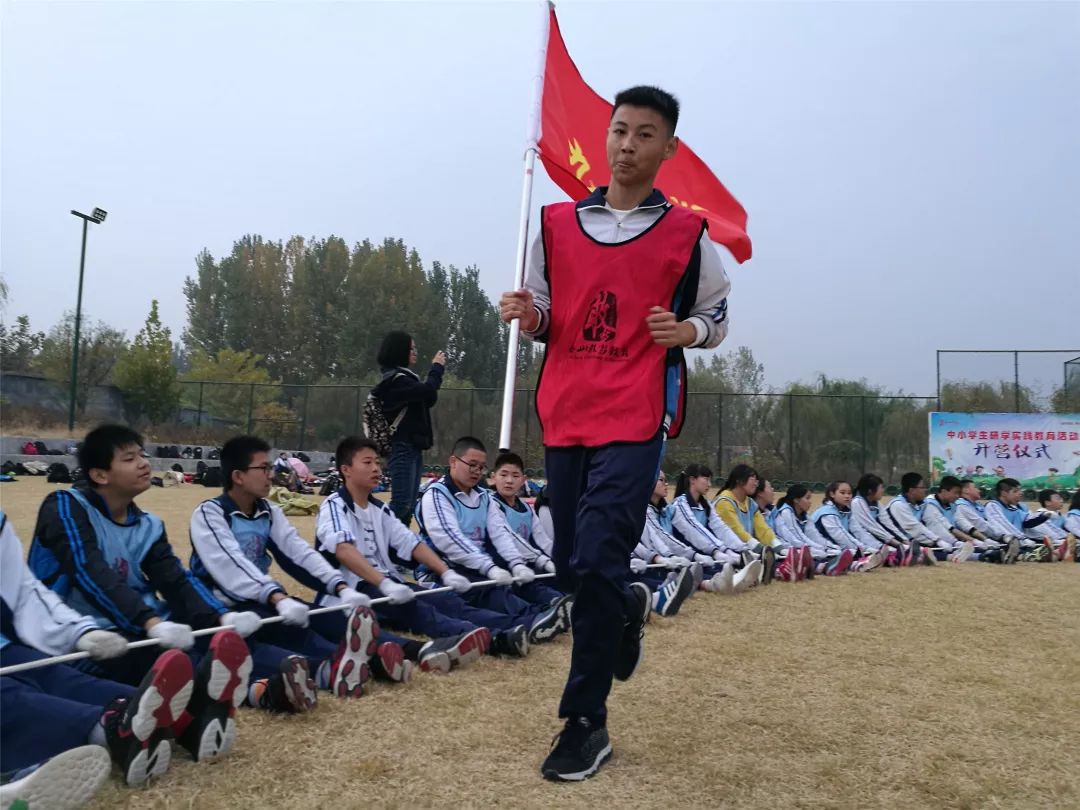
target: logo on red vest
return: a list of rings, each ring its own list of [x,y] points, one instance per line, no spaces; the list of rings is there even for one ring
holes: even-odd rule
[[[601,289],[590,304],[587,312],[583,329],[583,336],[585,340],[604,343],[614,340],[616,334],[617,318],[617,306],[615,294]]]

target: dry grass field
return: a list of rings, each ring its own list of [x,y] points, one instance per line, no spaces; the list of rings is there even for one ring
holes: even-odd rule
[[[180,755],[168,775],[147,790],[124,790],[113,781],[100,795],[99,808],[480,807],[1047,808],[1080,808],[1080,565],[1020,564],[1008,568],[971,563],[853,575],[798,584],[777,583],[733,598],[699,593],[672,619],[654,618],[646,636],[646,656],[637,676],[613,690],[609,722],[616,756],[595,779],[580,785],[554,785],[541,780],[537,769],[558,726],[555,713],[571,647],[568,637],[537,649],[525,660],[488,659],[447,677],[418,676],[407,687],[378,684],[362,699],[345,702],[326,697],[308,717],[275,717],[242,709],[237,749],[221,762],[195,766]],[[139,503],[164,519],[181,559],[188,557],[187,518],[196,502],[215,493],[192,486],[148,492]],[[52,486],[38,478],[0,486],[0,503],[27,544],[40,500]],[[299,531],[310,539],[315,519],[298,518]]]

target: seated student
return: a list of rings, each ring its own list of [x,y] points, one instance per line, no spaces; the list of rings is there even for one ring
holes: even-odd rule
[[[760,479],[757,489],[754,494],[754,499],[762,516],[764,517],[766,524],[775,533],[774,523],[775,515],[775,492],[769,479]]]
[[[104,747],[121,771],[126,785],[137,786],[169,769],[173,728],[188,707],[188,698],[194,690],[191,660],[180,651],[169,650],[158,655],[137,688],[92,676],[65,664],[55,664],[0,677],[0,772],[16,783],[30,776],[30,769],[69,750],[90,744]],[[127,640],[119,634],[101,629],[92,617],[79,615],[32,575],[22,558],[22,547],[4,512],[0,512],[0,666],[7,667],[78,651],[88,653],[93,661],[114,658],[127,653]],[[5,804],[30,795],[33,784],[28,782],[20,786],[5,787]]]
[[[775,536],[760,510],[754,497],[759,485],[759,474],[747,464],[738,464],[731,471],[714,504],[716,512],[729,530],[749,549],[758,556],[762,564],[761,582],[766,585],[771,583],[776,563],[776,554],[772,547],[775,541]]]
[[[192,572],[229,608],[253,612],[263,618],[280,615],[284,623],[264,624],[251,638],[305,657],[317,688],[328,689],[338,697],[360,697],[373,667],[385,680],[407,681],[413,667],[405,659],[401,639],[380,633],[368,597],[349,587],[335,568],[301,538],[279,506],[266,500],[271,488],[270,445],[256,436],[238,436],[226,441],[220,452],[224,493],[195,507],[190,520],[190,535],[193,548],[190,565]],[[309,618],[309,604],[289,594],[287,588],[268,574],[272,560],[295,579],[317,592],[332,594],[352,608],[352,612],[321,614]],[[254,684],[250,700],[273,703],[278,697],[272,684]]]
[[[885,557],[883,565],[891,566],[897,565],[907,550],[900,536],[889,529],[880,519],[880,500],[884,496],[885,488],[883,480],[875,474],[864,474],[856,484],[855,493],[851,506],[850,531],[862,547],[875,551],[883,548]]]
[[[996,540],[1006,543],[1010,546],[1005,553],[1005,563],[1012,563],[1020,559],[1027,561],[1040,561],[1049,556],[1045,546],[1037,543],[1026,536],[1025,530],[1032,521],[1028,509],[1023,503],[1023,492],[1018,480],[1010,478],[1000,478],[995,487],[995,498],[987,502],[985,509],[986,521]]]
[[[956,525],[955,510],[955,502],[960,497],[961,485],[960,479],[947,474],[942,479],[937,493],[926,497],[921,517],[922,522],[936,536],[936,547],[948,553],[948,560],[955,562],[962,562],[970,559],[975,552],[974,538],[961,531]]]
[[[641,539],[632,552],[630,564],[632,581],[644,584],[651,592],[652,610],[663,616],[675,616],[682,604],[696,589],[701,580],[699,576],[696,580],[690,559],[673,554],[667,543],[663,529],[650,526],[649,512],[657,512],[654,501],[662,501],[666,491],[666,477],[661,470],[652,494]],[[649,569],[648,565],[663,565],[668,571],[659,568]]]
[[[1064,519],[1060,512],[1064,502],[1059,492],[1049,489],[1044,489],[1038,495],[1040,508],[1032,514],[1032,524],[1025,526],[1025,535],[1030,539],[1042,542],[1049,551],[1048,561],[1072,560],[1076,540],[1064,528]]]
[[[924,479],[919,473],[909,472],[901,477],[901,494],[892,500],[881,515],[881,520],[889,529],[902,537],[908,543],[908,551],[900,563],[905,566],[922,563],[930,565],[937,561],[929,549],[936,545],[937,538],[920,520],[927,489]]]
[[[528,628],[505,615],[470,606],[458,595],[470,589],[470,580],[452,570],[393,514],[387,505],[370,494],[378,487],[382,476],[381,461],[374,441],[353,435],[342,440],[336,449],[335,462],[344,484],[321,503],[317,519],[316,548],[330,564],[334,565],[350,586],[373,597],[389,597],[390,603],[378,603],[374,608],[380,623],[401,631],[427,636],[433,640],[407,652],[417,660],[422,670],[440,672],[474,661],[487,652],[523,656],[529,652]],[[402,581],[395,560],[424,565],[457,593],[443,593],[414,598],[426,588]],[[320,596],[317,601],[323,605],[333,604],[336,597]]]
[[[762,563],[749,551],[749,547],[732,532],[714,511],[705,496],[711,484],[712,471],[703,464],[689,464],[676,481],[676,496],[672,506],[672,521],[675,537],[685,544],[692,546],[702,556],[704,565],[722,565],[719,578],[715,575],[705,589],[723,593],[740,592],[758,583],[763,567]],[[750,559],[743,559],[743,550],[750,554]],[[742,566],[741,570],[735,573],[736,566]]]
[[[1064,518],[1064,527],[1073,539],[1073,555],[1072,560],[1075,562],[1080,562],[1080,487],[1073,494],[1069,505],[1069,509]]]
[[[781,579],[792,582],[813,578],[815,566],[811,541],[805,532],[812,497],[808,488],[798,483],[791,485],[778,503],[773,519],[773,524],[778,543],[784,554],[784,558],[776,568]]]
[[[516,454],[507,452],[497,457],[494,469],[494,490],[490,502],[501,510],[503,519],[513,538],[517,541],[516,550],[521,556],[525,565],[538,574],[555,573],[555,566],[550,556],[541,549],[553,546],[550,537],[539,539],[537,535],[543,535],[545,530],[532,507],[517,496],[525,482],[523,460]],[[512,589],[515,594],[531,604],[542,605],[553,605],[565,596],[545,581],[534,581],[527,583],[515,583]],[[492,556],[496,558],[497,551]]]
[[[983,508],[978,502],[981,492],[971,479],[961,479],[960,484],[960,497],[955,501],[954,512],[956,527],[971,538],[980,561],[1001,563],[1004,559],[1004,544],[994,539],[992,531],[985,517]]]
[[[827,487],[822,506],[815,510],[806,525],[805,532],[810,540],[817,567],[817,573],[833,576],[844,575],[848,571],[868,571],[880,566],[884,556],[879,552],[867,555],[849,530],[850,522],[850,503],[853,496],[850,484],[844,481],[834,481]]]
[[[469,605],[505,615],[515,624],[528,626],[530,644],[549,640],[569,629],[569,609],[571,597],[565,595],[554,605],[531,602],[514,593],[511,586],[517,582],[528,584],[534,581],[536,572],[526,564],[514,533],[508,528],[501,509],[493,501],[491,492],[477,487],[486,469],[487,453],[483,443],[473,437],[462,437],[455,442],[450,458],[449,473],[431,484],[420,498],[417,514],[421,537],[451,569],[473,581],[494,580],[495,586],[469,589],[462,596]],[[423,581],[430,573],[423,563],[417,570],[418,581]]]
[[[280,678],[292,690],[305,688],[306,667],[288,659],[290,654],[269,645],[243,643],[239,636],[251,635],[259,626],[259,617],[252,613],[230,611],[185,569],[172,551],[161,519],[137,508],[134,498],[150,487],[150,468],[139,434],[124,426],[104,425],[89,432],[77,452],[86,479],[69,489],[49,493],[40,508],[29,557],[31,571],[79,613],[93,617],[100,627],[115,630],[129,639],[155,638],[163,647],[188,650],[195,645],[192,629],[231,625],[238,633],[218,633],[200,640],[192,656],[196,661],[196,690],[177,740],[199,760],[226,752],[234,742],[236,709],[244,699],[249,676]],[[118,658],[77,665],[89,673],[132,685],[139,684],[155,662],[158,651],[153,648],[137,648]]]
[[[666,501],[667,489],[667,479],[665,473],[661,470],[646,510],[646,521],[641,540],[635,550],[635,555],[649,564],[663,564],[670,570],[676,571],[688,567],[694,572],[695,583],[699,584],[702,580],[702,563],[711,563],[711,558],[703,557],[691,546],[684,543],[676,538],[673,533],[672,513]]]

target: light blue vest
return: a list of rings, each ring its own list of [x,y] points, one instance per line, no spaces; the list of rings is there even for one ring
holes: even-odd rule
[[[923,503],[924,508],[935,508],[943,515],[950,527],[955,527],[955,502],[947,507],[935,498],[927,497]]]
[[[850,510],[841,510],[834,504],[830,502],[822,505],[811,515],[810,519],[819,533],[824,537],[832,541],[836,544],[841,545],[840,538],[833,538],[825,527],[822,518],[828,515],[834,515],[840,519],[841,524],[846,531],[850,531],[849,527],[850,515]]]
[[[777,509],[774,507],[767,510],[762,510],[766,524],[775,533],[776,526],[775,521],[776,521]]]
[[[755,537],[754,526],[754,515],[759,509],[754,499],[749,497],[747,499],[748,508],[745,512],[740,508],[736,500],[729,496],[723,495],[717,498],[717,501],[723,500],[731,504],[734,508],[739,521],[743,528],[751,537]]]
[[[807,522],[807,515],[805,514],[801,517],[796,513],[790,504],[785,503],[780,506],[771,512],[774,529],[781,513],[785,511],[790,511],[795,518],[796,522],[800,529],[805,530],[805,526]]]
[[[999,501],[999,503],[1006,518],[1013,527],[1021,534],[1023,533],[1023,523],[1027,513],[1026,507],[1022,505],[1011,507]]]
[[[955,502],[958,504],[962,502],[974,508],[980,517],[985,518],[985,510],[983,506],[977,502],[973,502],[964,498],[960,498]]]
[[[499,498],[495,498],[495,501],[502,511],[510,529],[525,541],[532,545],[533,518],[534,514],[532,508],[520,498],[517,499],[517,508],[512,507]]]
[[[673,534],[673,505],[669,504],[662,508],[655,508],[657,521],[661,528],[670,534]]]
[[[166,603],[158,599],[156,593],[141,571],[141,563],[152,546],[163,534],[163,522],[155,516],[141,511],[131,522],[120,525],[104,515],[76,488],[57,493],[57,509],[62,520],[71,521],[70,541],[73,555],[83,554],[82,544],[74,530],[74,522],[71,518],[72,500],[83,507],[92,526],[101,555],[126,582],[158,616],[168,620],[170,614]],[[53,579],[50,585],[76,612],[92,617],[103,629],[115,626],[111,619],[103,615],[83,593],[82,587],[96,592],[97,586],[90,581],[80,582],[75,588],[68,576],[55,576],[60,567],[51,551],[41,546],[36,538],[32,544],[28,563],[35,576],[43,580]],[[108,601],[103,593],[99,601]]]
[[[232,513],[236,507],[226,494],[213,499],[222,506],[226,520],[246,559],[256,566],[264,574],[268,574],[272,559],[267,547],[270,541],[271,519],[268,506],[261,500],[256,502],[256,517],[249,517]],[[197,552],[193,551],[190,561],[191,572],[201,580],[208,581],[212,579],[199,558]]]
[[[459,529],[467,537],[480,549],[491,555],[493,550],[487,541],[487,519],[491,493],[487,490],[480,490],[481,497],[476,507],[467,506],[454,496],[442,478],[429,485],[429,489],[433,489],[445,494],[453,505]],[[438,549],[430,539],[423,524],[422,511],[418,509],[416,514],[423,541],[439,555]]]

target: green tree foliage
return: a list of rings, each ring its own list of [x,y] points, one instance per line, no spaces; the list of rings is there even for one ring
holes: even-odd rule
[[[12,326],[0,323],[0,366],[4,371],[17,372],[27,372],[36,370],[38,357],[45,339],[44,332],[33,332],[27,315],[19,315]]]
[[[78,370],[76,385],[76,410],[81,415],[85,412],[91,388],[107,382],[118,358],[125,348],[126,343],[123,333],[100,321],[93,323],[84,318],[80,330],[80,346]],[[59,323],[52,327],[42,342],[38,360],[38,366],[45,377],[67,385],[70,381],[75,316],[73,312],[68,311]]]
[[[260,356],[247,351],[236,351],[225,347],[212,356],[199,352],[191,352],[189,369],[183,380],[201,382],[202,386],[190,382],[184,385],[182,395],[184,404],[197,407],[200,400],[200,386],[202,407],[209,415],[231,421],[241,427],[246,427],[249,411],[254,419],[279,420],[292,417],[290,413],[279,404],[280,389],[272,379]]]
[[[170,330],[162,325],[159,317],[157,300],[153,300],[149,314],[142,329],[136,334],[131,344],[123,351],[113,371],[113,381],[125,394],[136,417],[143,417],[153,424],[163,422],[174,414],[180,400],[177,369],[173,362]]]
[[[461,270],[435,262],[426,270],[418,253],[399,239],[385,239],[380,245],[364,240],[350,250],[343,239],[334,235],[323,239],[294,237],[283,244],[249,234],[235,243],[230,254],[218,261],[205,251],[196,258],[196,273],[184,283],[188,322],[183,338],[187,352],[215,356],[223,349],[259,355],[270,376],[294,383],[339,382],[373,382],[377,375],[377,349],[386,332],[403,329],[413,335],[420,354],[418,371],[422,373],[436,351],[446,350],[449,371],[468,384],[484,388],[501,386],[507,333],[495,307],[480,286],[476,267]],[[535,349],[525,342],[519,356],[523,379],[536,378]]]

